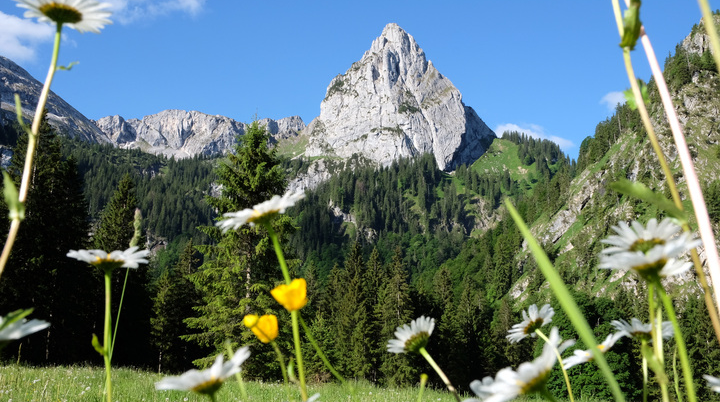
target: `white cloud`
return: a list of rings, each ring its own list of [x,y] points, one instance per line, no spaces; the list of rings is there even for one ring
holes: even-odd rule
[[[36,46],[44,42],[52,41],[54,30],[50,25],[41,23],[0,12],[0,54],[16,62],[20,62],[33,60],[36,56]]]
[[[149,20],[175,12],[187,13],[192,16],[199,14],[202,10],[205,4],[206,0],[165,0],[161,1],[153,0],[107,0],[111,5],[111,9],[113,13],[112,19],[124,24],[128,24],[136,21]]]
[[[526,124],[522,126],[511,123],[503,124],[496,127],[495,130],[496,135],[500,136],[507,131],[514,131],[523,133],[533,138],[549,140],[559,145],[561,149],[566,152],[575,146],[573,142],[569,140],[555,136],[549,135],[546,134],[543,127],[533,124]]]
[[[626,100],[623,92],[610,92],[602,97],[600,101],[601,104],[605,104],[609,112],[613,113],[615,111],[617,104],[624,104]]]

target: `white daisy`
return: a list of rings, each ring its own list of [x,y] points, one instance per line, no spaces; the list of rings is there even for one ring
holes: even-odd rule
[[[394,334],[396,338],[388,341],[387,348],[390,353],[418,352],[422,348],[426,346],[435,324],[435,319],[422,316],[412,321],[410,325],[405,324],[397,328]]]
[[[694,238],[690,233],[682,232],[682,228],[667,218],[658,223],[656,219],[651,219],[646,227],[636,221],[631,222],[631,226],[623,222],[611,228],[617,233],[601,241],[612,246],[602,250],[599,267],[609,269],[632,269],[645,278],[664,277],[680,274],[690,268],[692,264],[675,260],[678,256],[701,244],[700,240]]]
[[[0,343],[7,342],[18,339],[47,328],[51,324],[45,321],[34,319],[29,321],[19,317],[23,317],[31,312],[33,310],[18,310],[4,317],[0,316]]]
[[[108,3],[102,3],[92,0],[15,0],[19,3],[17,6],[29,10],[24,13],[24,18],[32,18],[36,17],[40,21],[50,21],[68,26],[81,32],[89,31],[95,33],[100,33],[100,29],[107,25],[112,23],[108,18],[112,13],[106,9],[112,6]]]
[[[118,250],[114,251],[109,254],[102,250],[71,250],[66,256],[86,262],[103,270],[111,270],[122,267],[125,268],[138,268],[140,263],[149,263],[145,257],[149,254],[149,250],[143,250],[137,251],[138,247],[132,247],[123,251]]]
[[[548,341],[543,346],[543,350],[540,356],[533,361],[522,363],[515,372],[509,367],[499,371],[493,382],[485,378],[482,383],[474,381],[475,386],[471,389],[485,402],[503,402],[511,400],[521,395],[541,392],[546,389],[546,383],[550,373],[557,360],[555,349],[561,353],[567,348],[575,344],[572,340],[561,343],[558,328],[553,326]]]
[[[249,348],[246,346],[237,350],[231,359],[223,364],[223,355],[218,355],[213,365],[208,369],[201,371],[193,369],[186,372],[180,376],[164,378],[155,384],[156,390],[171,390],[192,391],[206,395],[212,395],[219,389],[224,381],[241,370],[240,366],[250,355]]]
[[[621,335],[642,340],[646,340],[648,341],[652,340],[651,332],[652,326],[650,323],[645,324],[636,318],[632,318],[630,323],[624,320],[613,320],[611,323]],[[671,321],[664,321],[661,326],[661,334],[664,339],[669,339],[673,337],[674,333]]]
[[[566,359],[564,359],[564,366],[563,366],[566,370],[572,367],[589,361],[593,359],[593,354],[591,350],[575,350],[573,355]],[[605,353],[625,334],[618,332],[619,333],[609,334],[606,338],[601,344],[597,346],[600,351]]]
[[[470,387],[473,392],[479,397],[479,399],[475,398],[465,399],[464,402],[482,402],[488,397],[492,395],[490,388],[494,382],[494,378],[487,376],[481,380],[475,380],[470,383]]]
[[[720,393],[720,378],[715,377],[708,375],[703,375],[707,382],[708,387],[710,387],[712,391],[719,393]]]
[[[551,319],[554,314],[554,310],[548,303],[542,306],[539,311],[536,305],[534,304],[529,307],[527,312],[523,309],[523,322],[514,325],[508,332],[510,333],[506,337],[511,343],[515,343],[527,337],[527,336],[536,337],[535,330],[551,322]]]
[[[234,230],[247,223],[253,226],[257,223],[261,223],[267,219],[269,219],[277,214],[281,214],[285,212],[287,208],[294,206],[299,201],[304,198],[304,192],[299,191],[295,192],[287,192],[282,197],[275,195],[269,200],[256,205],[252,209],[248,208],[241,211],[226,213],[222,215],[227,218],[215,224],[222,229],[223,233],[232,228]]]

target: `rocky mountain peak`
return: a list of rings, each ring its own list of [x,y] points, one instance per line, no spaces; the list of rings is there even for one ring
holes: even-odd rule
[[[464,106],[459,90],[430,63],[414,38],[396,24],[387,24],[380,36],[373,41],[369,50],[343,74],[337,76],[331,81],[321,105],[321,115],[308,126],[309,141],[305,156],[335,156],[345,158],[357,154],[382,165],[388,165],[398,158],[414,157],[426,153],[433,153],[440,169],[451,170],[460,164],[472,162],[485,152],[495,135],[471,108]]]

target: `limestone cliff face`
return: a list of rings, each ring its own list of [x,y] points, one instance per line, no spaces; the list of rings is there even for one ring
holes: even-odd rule
[[[387,165],[400,157],[411,157],[425,153],[433,153],[440,169],[452,170],[459,164],[472,162],[485,152],[495,135],[472,109],[464,105],[459,90],[427,60],[425,54],[412,37],[396,24],[388,24],[359,62],[354,63],[348,71],[332,80],[322,103],[320,116],[309,125],[306,131],[310,138],[305,156],[337,156],[346,158],[354,154],[359,154],[382,165]]]
[[[120,116],[109,116],[96,121],[97,126],[117,145],[124,148],[140,149],[146,152],[182,158],[198,155],[211,155],[222,154],[233,147],[237,135],[245,134],[246,125],[224,116],[210,115],[195,111],[166,110],[156,114],[147,116],[142,119],[124,119]],[[264,119],[258,122],[266,127],[275,140],[295,135],[305,127],[301,118],[295,116],[278,120]]]
[[[25,70],[9,59],[0,56],[0,125],[8,125],[17,120],[16,116],[14,94],[19,94],[21,102],[23,116],[26,121],[30,121],[34,115],[38,100],[43,84],[35,79]],[[109,142],[107,136],[93,123],[61,98],[51,91],[49,95],[46,108],[48,120],[59,132],[72,137],[77,137],[90,142]]]

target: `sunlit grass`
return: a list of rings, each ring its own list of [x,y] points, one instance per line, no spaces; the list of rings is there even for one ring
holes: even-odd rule
[[[101,367],[63,366],[47,368],[36,368],[14,365],[0,366],[0,400],[5,401],[41,402],[52,401],[101,401],[104,387],[104,371]],[[173,391],[155,391],[154,385],[163,375],[140,370],[124,368],[113,368],[113,399],[118,402],[129,401],[187,402],[200,401],[207,402],[207,398],[189,392]],[[355,389],[355,397],[340,384],[309,384],[309,394],[321,393],[321,401],[361,401],[396,402],[417,401],[418,389],[413,387],[401,388],[381,388],[365,382],[354,383]],[[246,385],[249,401],[287,401],[287,388],[281,383],[248,382]],[[241,401],[240,390],[235,382],[228,382],[218,393],[218,401]],[[445,402],[455,401],[452,395],[446,392],[426,389],[422,401]],[[298,387],[290,386],[291,395],[299,401]]]

